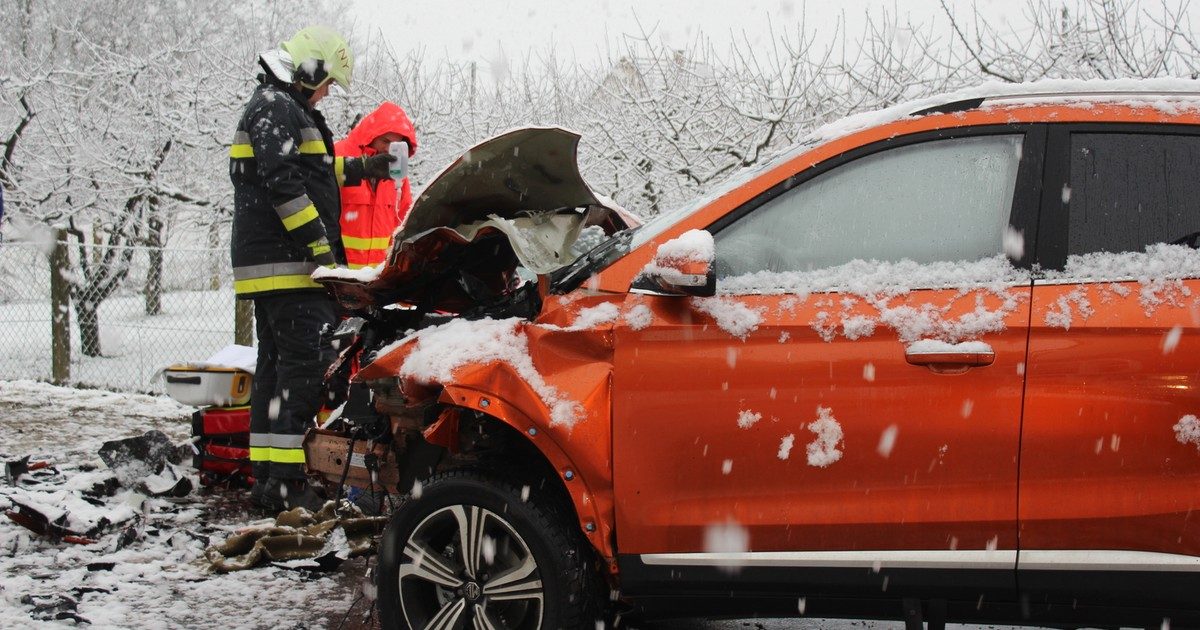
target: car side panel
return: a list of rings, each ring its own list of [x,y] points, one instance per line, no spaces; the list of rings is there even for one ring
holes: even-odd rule
[[[996,352],[995,364],[958,374],[940,374],[906,363],[904,344],[883,324],[872,334],[852,340],[842,335],[826,342],[819,325],[831,312],[847,318],[881,316],[863,301],[842,313],[842,294],[737,297],[736,301],[762,320],[742,341],[683,297],[631,296],[626,312],[645,306],[653,315],[652,321],[636,330],[625,320],[615,328],[614,411],[614,481],[619,552],[624,553],[703,552],[721,544],[729,523],[745,529],[751,551],[1016,549],[1016,462],[1028,310],[1028,286],[1007,289],[1016,307],[1004,313],[1005,330],[982,337]],[[997,295],[959,294],[956,290],[916,291],[890,301],[891,308],[932,306],[952,318],[975,312],[977,296],[988,309],[999,309]],[[818,408],[826,408],[842,429],[841,458],[824,466],[810,462],[806,450],[818,437],[807,427],[822,415]],[[761,416],[747,428],[738,425],[745,413]],[[888,431],[895,431],[892,450],[880,447]],[[791,447],[783,459],[782,448],[790,435]]]
[[[1181,442],[1180,419],[1200,414],[1200,307],[1196,302],[1200,279],[1163,284],[1155,295],[1168,299],[1156,305],[1146,301],[1151,287],[1137,281],[1036,286],[1034,290],[1026,407],[1021,458],[1021,549],[1057,549],[1134,550],[1200,556],[1200,515],[1193,512],[1200,503],[1200,444]]]

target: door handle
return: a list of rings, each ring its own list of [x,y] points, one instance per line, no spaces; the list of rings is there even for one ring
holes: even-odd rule
[[[905,357],[908,363],[912,365],[928,367],[932,372],[948,374],[956,374],[965,372],[971,368],[991,365],[995,359],[995,351],[987,350],[971,350],[967,351],[949,350],[928,351],[912,350],[906,350]]]

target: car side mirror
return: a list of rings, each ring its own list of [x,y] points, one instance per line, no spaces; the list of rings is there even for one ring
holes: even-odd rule
[[[632,288],[668,295],[680,295],[707,297],[715,294],[714,246],[712,235],[704,230],[691,230],[677,238],[662,244],[649,264],[643,269]]]

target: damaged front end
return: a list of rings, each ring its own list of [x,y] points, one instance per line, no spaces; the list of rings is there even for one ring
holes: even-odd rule
[[[580,524],[598,550],[608,548],[608,519],[601,514],[611,503],[607,413],[611,372],[611,326],[585,330],[571,327],[578,309],[597,306],[612,297],[562,295],[585,281],[599,251],[625,251],[628,232],[640,222],[608,200],[592,192],[579,173],[575,157],[580,136],[554,127],[512,131],[476,146],[450,165],[419,195],[403,227],[395,235],[385,265],[369,270],[323,270],[315,274],[350,315],[330,337],[340,355],[327,374],[327,388],[342,395],[340,415],[304,439],[308,469],[332,484],[358,487],[373,496],[406,495],[433,471],[450,464],[498,460],[540,468],[536,472],[576,481],[565,488],[580,515]],[[562,447],[567,439],[592,453],[583,458]]]

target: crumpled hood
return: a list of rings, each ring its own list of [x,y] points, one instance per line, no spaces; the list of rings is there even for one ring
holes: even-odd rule
[[[371,275],[320,273],[313,277],[327,285],[350,308],[403,302],[442,312],[459,312],[478,303],[482,296],[496,297],[506,294],[517,282],[515,276],[518,265],[536,274],[547,274],[572,263],[571,246],[585,226],[597,225],[609,234],[640,223],[610,200],[593,192],[579,173],[576,156],[580,135],[558,128],[523,128],[502,134],[470,149],[446,168],[420,193],[401,228],[395,233],[385,264]]]
[[[398,133],[409,143],[409,157],[415,154],[417,147],[417,140],[414,126],[402,108],[391,101],[386,101],[356,124],[347,137],[337,143],[335,153],[340,156],[360,156],[373,140],[387,133]]]
[[[433,228],[471,224],[493,214],[509,220],[522,213],[590,206],[612,207],[611,200],[602,202],[581,177],[576,158],[580,135],[557,127],[533,127],[507,132],[473,147],[444,169],[417,197],[406,221],[394,238],[394,242],[400,243]]]

